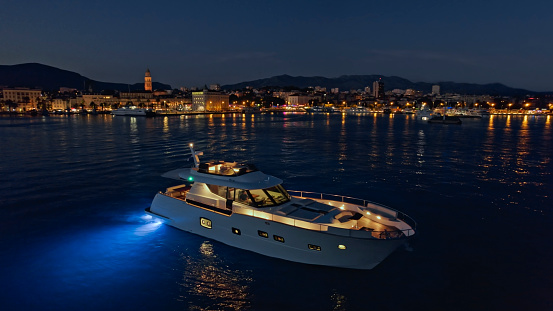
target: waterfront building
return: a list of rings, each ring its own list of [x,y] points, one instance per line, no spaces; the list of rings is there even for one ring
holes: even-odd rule
[[[154,94],[152,92],[148,91],[133,91],[129,92],[121,92],[120,94],[120,98],[123,99],[131,99],[129,100],[138,99],[150,99],[150,100],[154,98]]]
[[[145,74],[145,80],[144,87],[145,91],[152,91],[152,81],[151,74],[149,70],[148,68]]]
[[[219,92],[204,90],[202,91],[192,92],[192,109],[195,111],[207,111],[220,112],[229,110],[229,95]]]
[[[51,108],[52,110],[57,111],[66,111],[71,108],[69,101],[66,100],[62,98],[53,98],[50,100]]]
[[[308,106],[311,99],[314,97],[302,95],[290,95],[289,97],[288,95],[286,101],[288,105],[293,106]]]
[[[83,94],[82,97],[82,101],[85,108],[87,108],[94,109],[94,108],[98,109],[99,108],[101,104],[107,104],[110,106],[114,103],[118,103],[119,101],[118,99],[114,99],[113,96],[108,95],[94,94]]]
[[[20,88],[3,88],[3,101],[12,101],[18,105],[17,110],[21,112],[26,110],[35,109],[38,102],[42,94],[42,90],[38,89]]]

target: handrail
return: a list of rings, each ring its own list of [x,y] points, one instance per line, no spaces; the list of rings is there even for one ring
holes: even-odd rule
[[[333,234],[359,238],[386,239],[399,239],[412,236],[415,232],[414,228],[400,230],[386,231],[388,230],[380,231],[370,231],[354,230],[331,226],[323,224],[319,224],[301,220],[255,210],[242,208],[237,208],[233,206],[233,212],[237,214],[245,215],[281,223],[304,229],[313,230],[324,232],[333,231],[329,234]]]
[[[369,207],[369,204],[373,205],[387,209],[396,213],[396,218],[400,219],[406,223],[414,230],[416,230],[417,224],[415,220],[411,217],[405,213],[392,208],[382,204],[362,199],[347,196],[314,192],[306,191],[290,190],[286,191],[302,198],[309,198],[321,200],[325,200],[329,197],[333,198],[337,198],[340,200],[332,200],[351,204],[360,205],[364,208]],[[363,204],[359,204],[360,201]]]
[[[268,220],[285,224],[300,228],[324,232],[333,231],[329,233],[345,236],[360,238],[387,239],[399,239],[412,236],[416,231],[416,222],[408,215],[383,205],[369,201],[351,197],[329,194],[303,191],[287,190],[290,193],[299,193],[299,197],[310,198],[324,200],[325,196],[330,197],[336,197],[340,198],[341,202],[359,205],[358,204],[348,202],[348,200],[354,200],[358,202],[363,202],[363,208],[370,204],[388,209],[397,213],[396,218],[400,219],[406,222],[412,228],[408,229],[389,231],[372,231],[354,230],[331,226],[324,224],[320,224],[273,214],[258,210],[233,206],[232,211],[234,213],[245,215]],[[173,197],[160,191],[159,194],[188,203],[184,198]],[[321,198],[305,196],[303,194],[315,194]],[[210,211],[223,214],[215,210],[208,209]],[[226,214],[224,216],[230,216]]]

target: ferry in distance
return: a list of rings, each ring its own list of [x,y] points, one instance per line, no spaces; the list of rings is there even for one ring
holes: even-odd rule
[[[265,255],[299,263],[357,269],[372,269],[416,233],[416,222],[406,214],[373,202],[343,196],[309,192],[285,190],[280,179],[257,170],[252,164],[220,161],[200,162],[199,156],[204,152],[196,152],[191,143],[190,148],[194,162],[194,167],[169,171],[161,176],[180,180],[179,184],[156,194],[150,207],[146,209],[147,213],[176,228],[193,233],[239,248]]]

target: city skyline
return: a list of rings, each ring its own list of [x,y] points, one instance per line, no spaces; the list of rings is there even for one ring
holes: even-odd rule
[[[153,81],[171,84],[172,88],[201,86],[212,84],[231,84],[282,75],[337,77],[343,75],[371,75],[400,76],[415,82],[436,83],[446,81],[487,84],[497,82],[511,87],[539,91],[552,91],[553,61],[548,53],[553,43],[546,40],[550,22],[548,14],[553,5],[544,1],[517,2],[513,1],[464,2],[460,4],[431,1],[380,3],[359,2],[337,3],[323,1],[263,3],[252,2],[232,3],[217,1],[207,3],[176,3],[165,1],[154,3],[145,1],[89,2],[56,1],[46,3],[35,1],[19,2],[8,0],[0,15],[6,26],[0,33],[0,40],[6,43],[0,50],[2,65],[36,62],[76,72],[98,81],[129,83],[139,82],[146,68],[152,70]]]

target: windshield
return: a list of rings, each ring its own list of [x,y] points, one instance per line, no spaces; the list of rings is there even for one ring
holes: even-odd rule
[[[290,196],[287,192],[280,184],[269,188],[249,190],[242,189],[238,189],[230,187],[207,184],[207,185],[211,192],[229,200],[233,200],[237,202],[256,207],[265,207],[276,206],[290,201]]]

